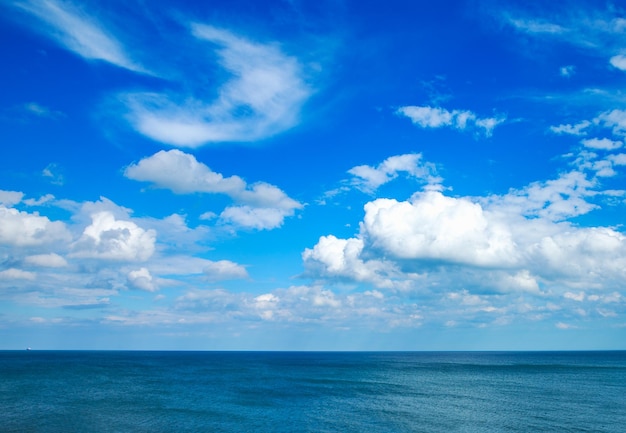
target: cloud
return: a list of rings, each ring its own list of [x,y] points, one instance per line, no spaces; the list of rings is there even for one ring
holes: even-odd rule
[[[48,179],[51,184],[58,185],[64,185],[64,177],[59,168],[55,163],[51,163],[42,170],[42,176]]]
[[[194,156],[178,150],[169,151],[160,151],[153,155],[140,160],[137,164],[132,164],[125,169],[124,175],[128,178],[135,180],[154,183],[156,187],[169,189],[175,193],[184,194],[197,192],[216,193],[221,193],[229,195],[235,195],[246,189],[246,182],[238,176],[224,178],[222,174],[214,172],[204,164],[198,162]]]
[[[391,199],[378,199],[365,205],[365,215],[361,229],[373,248],[378,249],[399,259],[418,259],[437,260],[481,266],[509,266],[518,260],[514,242],[510,230],[492,214],[482,209],[480,205],[467,200],[448,197],[436,191],[430,191],[414,196],[411,202],[401,202]]]
[[[17,210],[17,209],[0,206],[0,244],[21,247],[40,245],[60,241],[69,241],[71,236],[63,222],[50,220],[44,216],[40,216],[37,212],[33,213],[29,213]]]
[[[36,274],[34,273],[14,268],[10,268],[0,272],[0,280],[35,280]]]
[[[155,248],[156,234],[154,230],[144,230],[132,221],[117,220],[112,212],[102,211],[91,215],[92,223],[85,228],[81,237],[73,246],[74,251],[69,257],[102,259],[120,261],[146,261],[154,252]]]
[[[429,184],[430,187],[436,188],[442,179],[436,175],[436,169],[435,164],[424,162],[421,154],[405,154],[390,157],[385,160],[376,167],[365,165],[355,166],[347,172],[354,176],[353,183],[356,187],[365,191],[370,192],[375,190],[382,185],[396,178],[399,173],[405,173],[412,177],[419,179]]]
[[[219,47],[216,51],[221,66],[233,76],[219,87],[217,100],[209,102],[192,95],[153,93],[129,93],[121,97],[130,110],[129,119],[137,131],[154,140],[182,147],[197,147],[210,142],[255,141],[269,137],[292,127],[297,123],[300,109],[312,92],[303,79],[302,69],[296,58],[286,55],[275,45],[256,43],[237,36],[227,31],[210,26],[196,23],[191,25],[191,32],[198,41],[210,43]]]
[[[508,10],[500,15],[504,21],[519,31],[539,37],[548,37],[584,48],[595,49],[613,50],[617,49],[624,38],[624,19],[615,15],[615,11],[608,7],[604,10],[597,8],[588,8],[582,7],[563,9],[559,10],[548,18],[541,16],[529,16],[526,12]],[[538,15],[547,15],[546,11],[540,11]]]
[[[261,229],[270,229],[278,227],[283,223],[285,217],[293,215],[296,209],[301,209],[303,205],[287,196],[284,192],[275,186],[264,182],[259,182],[249,185],[241,178],[237,176],[224,177],[222,174],[214,172],[207,166],[197,161],[193,155],[187,154],[179,150],[171,150],[159,152],[127,167],[124,173],[126,177],[136,180],[150,182],[160,188],[165,188],[177,193],[218,193],[227,195],[240,205],[227,207],[220,215],[221,221],[247,228]]]
[[[153,277],[148,269],[144,267],[128,272],[127,279],[130,287],[141,290],[151,292],[157,291],[158,287]]]
[[[574,75],[574,74],[576,70],[575,66],[571,65],[567,65],[569,66],[564,66],[559,69],[559,72],[561,76],[568,78]]]
[[[221,261],[209,262],[204,266],[203,271],[206,275],[209,281],[215,281],[237,279],[245,279],[249,277],[245,267],[243,266],[228,260],[219,260]]]
[[[600,139],[598,138],[594,138],[590,139],[585,139],[580,142],[587,148],[603,150],[608,150],[608,151],[617,149],[623,146],[623,141],[616,141],[605,138]]]
[[[104,26],[95,19],[93,14],[82,10],[75,5],[67,1],[42,0],[13,1],[14,6],[37,18],[43,26],[36,26],[36,30],[53,39],[66,49],[86,59],[104,61],[119,67],[142,73],[146,72],[144,68],[132,60],[125,51],[121,43],[106,30]]]
[[[594,123],[599,124],[612,129],[613,134],[620,136],[626,136],[626,111],[617,109],[612,110],[604,112],[599,115],[594,119]]]
[[[42,105],[38,103],[32,102],[22,104],[21,108],[28,113],[38,117],[45,118],[54,119],[64,117],[64,114],[61,112],[53,110]]]
[[[492,135],[494,128],[505,121],[505,117],[479,118],[470,111],[454,110],[450,111],[439,107],[421,106],[406,106],[398,108],[397,113],[409,118],[415,124],[423,128],[434,128],[449,127],[460,130],[473,129],[482,129],[484,134],[488,137]]]
[[[404,280],[415,278],[417,275],[402,275],[392,263],[381,260],[368,260],[361,257],[364,246],[363,240],[357,238],[339,239],[332,235],[320,237],[318,243],[311,249],[305,249],[302,256],[307,276],[327,278],[335,278],[370,283],[377,287],[386,288],[401,287]],[[400,280],[395,280],[396,276],[400,276]]]
[[[68,265],[67,261],[61,256],[55,253],[50,253],[46,254],[31,255],[24,258],[24,262],[29,265],[40,267],[59,268],[64,267]]]
[[[280,227],[283,223],[285,217],[293,215],[293,210],[289,210],[276,208],[260,208],[248,206],[233,206],[225,208],[220,215],[220,220],[225,223],[245,228],[261,230],[269,230]]]
[[[0,190],[0,205],[11,206],[17,204],[21,202],[24,195],[22,192]]]
[[[553,307],[537,304],[547,299],[584,288],[598,292],[619,289],[626,274],[626,236],[612,227],[581,227],[570,222],[572,218],[589,213],[599,206],[590,200],[603,195],[610,198],[624,195],[623,191],[601,190],[597,177],[589,178],[584,170],[591,169],[594,176],[601,176],[617,162],[626,164],[626,159],[618,155],[608,155],[604,160],[585,159],[591,164],[587,167],[576,161],[578,168],[551,180],[532,183],[520,189],[512,189],[505,194],[480,197],[453,197],[443,194],[444,189],[418,191],[408,201],[381,198],[365,203],[364,216],[356,236],[344,239],[332,235],[322,236],[314,247],[305,249],[302,255],[306,276],[330,284],[360,283],[397,292],[418,293],[435,309],[437,291],[469,290],[469,296],[487,292],[480,311],[462,310],[459,314],[498,314],[501,320],[507,321],[505,312],[513,317],[518,314],[553,315]],[[534,297],[531,304],[520,304],[509,296],[524,293]],[[514,312],[505,302],[513,302],[520,311]],[[601,168],[606,161],[611,166]]]
[[[584,173],[577,171],[572,171],[561,175],[556,179],[539,182],[534,182],[521,189],[511,189],[507,194],[489,196],[481,201],[490,207],[495,207],[498,211],[511,215],[518,215],[530,218],[540,218],[551,221],[562,221],[577,216],[586,214],[598,206],[590,203],[587,199],[598,194],[595,183],[587,178]]]
[[[619,54],[621,55],[616,55],[612,57],[611,56],[610,63],[611,65],[620,70],[625,71],[626,71],[626,56]]]
[[[543,20],[535,19],[516,19],[510,18],[509,23],[517,29],[532,34],[543,34],[560,35],[569,32],[569,29],[563,27],[563,26]]]
[[[562,134],[577,135],[579,136],[588,134],[585,130],[593,124],[589,121],[586,120],[575,125],[567,124],[563,124],[556,126],[551,126],[550,129],[553,133],[558,134]]]
[[[626,41],[624,30],[626,20],[621,17],[616,17],[616,10],[609,5],[603,10],[598,7],[588,8],[580,5],[573,8],[562,8],[554,13],[539,10],[539,14],[531,16],[525,11],[513,11],[509,9],[501,14],[501,19],[507,24],[512,26],[518,31],[546,40],[550,39],[582,48],[595,55],[607,58],[612,66],[622,70],[626,70],[626,57],[622,54],[615,54],[621,52]]]

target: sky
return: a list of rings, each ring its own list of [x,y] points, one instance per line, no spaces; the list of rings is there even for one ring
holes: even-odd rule
[[[321,0],[143,1],[7,0],[0,5],[0,345],[0,349],[251,350],[547,350],[626,349],[626,93],[626,7],[618,2],[589,1],[537,2],[498,0],[391,1]]]

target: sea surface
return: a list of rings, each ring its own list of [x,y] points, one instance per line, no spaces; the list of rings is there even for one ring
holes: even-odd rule
[[[0,351],[0,432],[379,432],[626,432],[626,352],[281,352]]]

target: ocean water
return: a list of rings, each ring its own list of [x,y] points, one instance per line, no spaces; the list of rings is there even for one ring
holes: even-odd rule
[[[541,352],[519,353],[473,352],[411,353],[381,352],[326,353],[318,352],[212,352],[0,351],[0,432],[374,432],[626,432],[626,352]]]

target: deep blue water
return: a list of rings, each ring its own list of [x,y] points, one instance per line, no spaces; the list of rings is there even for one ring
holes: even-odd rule
[[[525,432],[626,432],[626,352],[484,352],[403,353],[373,352],[336,353],[306,352],[142,352],[0,351],[0,432]]]

